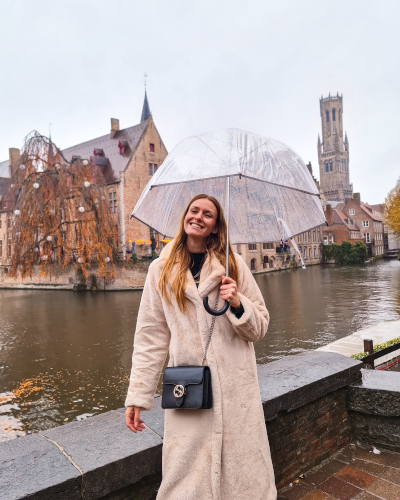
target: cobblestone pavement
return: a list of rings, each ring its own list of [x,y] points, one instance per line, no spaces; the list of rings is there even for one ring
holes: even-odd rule
[[[314,468],[306,474],[304,478],[297,481],[287,490],[278,492],[278,500],[324,500],[328,499],[345,500],[383,500],[400,500],[400,454],[381,450],[381,454],[374,454],[371,449],[367,449],[354,445],[349,445],[322,467]]]

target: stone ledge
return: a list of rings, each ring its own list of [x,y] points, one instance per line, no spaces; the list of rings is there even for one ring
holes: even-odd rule
[[[161,469],[162,440],[164,428],[164,412],[161,408],[161,397],[156,397],[151,411],[141,413],[147,429],[134,435],[125,425],[124,409],[115,410],[78,422],[74,422],[33,435],[20,438],[0,444],[0,500],[30,499],[35,500],[71,500],[86,499],[121,500],[127,498],[142,498],[142,488],[149,488],[145,478],[159,478]],[[283,358],[270,364],[258,367],[260,390],[266,420],[272,420],[282,413],[287,413],[318,399],[327,394],[356,381],[360,378],[361,362],[333,353],[311,351]]]
[[[136,483],[144,477],[160,472],[161,467],[162,440],[154,431],[147,429],[135,434],[126,427],[124,415],[117,411],[110,412],[79,422],[75,422],[42,432],[43,436],[57,443],[81,470],[83,475],[82,495],[86,500],[98,499],[122,488]]]
[[[349,386],[347,390],[347,402],[349,410],[371,415],[380,415],[386,417],[400,417],[400,374],[396,372],[387,372],[361,369],[362,380]]]
[[[264,365],[258,366],[258,377],[266,422],[275,418],[281,413],[289,412],[318,399],[329,393],[355,382],[361,378],[360,373],[362,362],[335,353],[308,351],[295,355],[286,357],[274,362]]]
[[[81,499],[82,476],[79,472],[71,463],[58,449],[39,434],[35,434],[0,444],[0,500],[14,500],[26,498],[30,500],[77,500]]]

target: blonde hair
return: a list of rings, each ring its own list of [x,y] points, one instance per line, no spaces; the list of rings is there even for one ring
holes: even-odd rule
[[[167,291],[167,286],[171,279],[172,269],[176,261],[178,262],[178,268],[171,285],[171,290],[177,301],[179,308],[182,312],[186,311],[185,294],[187,270],[191,267],[192,259],[186,244],[187,240],[187,235],[184,229],[184,221],[191,205],[196,201],[200,199],[206,199],[210,201],[215,205],[217,212],[216,224],[217,232],[209,235],[206,241],[206,248],[210,258],[215,257],[225,268],[226,264],[226,238],[227,228],[223,210],[218,200],[211,196],[204,194],[198,194],[188,204],[181,218],[179,231],[173,242],[171,252],[164,264],[158,283],[158,287],[163,297],[170,301],[170,298]],[[229,275],[233,280],[238,281],[238,269],[236,260],[231,246],[229,242]]]

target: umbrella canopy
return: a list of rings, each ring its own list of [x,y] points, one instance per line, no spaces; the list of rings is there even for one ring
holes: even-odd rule
[[[145,188],[131,215],[166,236],[174,237],[178,231],[180,218],[189,201],[197,194],[205,193],[218,199],[226,213],[231,244],[263,242],[267,243],[287,239],[326,223],[317,187],[303,160],[290,148],[279,141],[237,129],[227,129],[193,136],[181,141],[171,152]]]

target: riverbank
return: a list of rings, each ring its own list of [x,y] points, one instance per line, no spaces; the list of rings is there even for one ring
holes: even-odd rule
[[[32,276],[24,279],[18,277],[15,279],[8,275],[8,266],[0,266],[0,289],[31,290],[60,290],[83,291],[141,291],[143,289],[149,266],[152,260],[148,259],[134,262],[119,262],[115,263],[115,277],[111,282],[106,282],[102,279],[96,278],[96,266],[94,265],[86,279],[71,263],[62,275],[41,276],[38,268],[34,268]],[[275,258],[274,267],[267,267],[263,270],[251,272],[255,275],[272,273],[287,270],[294,270],[302,266],[296,261],[289,261],[285,259]],[[321,264],[320,259],[312,259],[306,263],[307,267]]]

